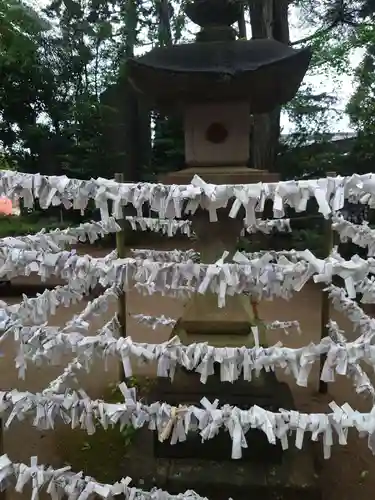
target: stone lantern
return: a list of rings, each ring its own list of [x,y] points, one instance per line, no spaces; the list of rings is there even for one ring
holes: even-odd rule
[[[278,174],[248,168],[250,149],[250,132],[252,115],[270,112],[294,97],[307,70],[312,55],[308,48],[297,50],[271,39],[237,40],[232,24],[239,19],[241,6],[236,0],[194,0],[186,5],[187,16],[201,27],[195,43],[156,48],[141,57],[128,61],[128,75],[133,86],[155,107],[167,114],[180,113],[184,121],[186,169],[165,175],[159,180],[166,184],[189,184],[194,175],[199,175],[204,181],[217,184],[239,184],[278,181]],[[225,308],[218,309],[217,296],[207,294],[194,296],[187,304],[182,317],[177,323],[172,335],[178,334],[184,344],[204,341],[217,346],[239,346],[252,344],[251,326],[259,323],[248,297],[227,297]],[[199,383],[199,376],[179,370],[172,385],[168,380],[159,380],[157,398],[174,405],[190,403],[198,404],[203,395],[211,401],[217,397],[221,404],[228,403],[248,407],[255,404],[277,411],[281,407],[293,408],[293,402],[288,385],[279,383],[273,373],[262,374],[256,382],[221,383],[216,377],[210,377],[206,385]],[[193,228],[198,237],[195,247],[200,252],[202,262],[213,263],[220,257],[225,249],[233,252],[243,225],[241,218],[229,219],[227,210],[218,210],[219,222],[209,223],[207,212],[198,212],[193,218]],[[173,446],[162,444],[157,446],[157,456],[194,459],[198,457],[216,461],[230,457],[230,439],[224,433],[202,445],[199,435]],[[279,446],[270,446],[262,433],[252,430],[247,436],[249,446],[243,457],[255,463],[279,464],[282,460]],[[189,488],[195,484],[187,483]]]
[[[184,118],[186,168],[163,176],[160,180],[167,184],[188,184],[196,173],[204,180],[217,184],[237,184],[278,181],[278,174],[248,168],[250,149],[250,127],[252,114],[269,112],[293,98],[309,65],[311,54],[309,49],[296,50],[271,39],[236,40],[235,30],[231,26],[239,17],[241,5],[237,0],[196,0],[187,4],[186,11],[191,20],[202,27],[195,43],[156,48],[143,56],[128,62],[128,76],[134,87],[154,106],[166,113],[181,113]],[[178,326],[178,332],[185,342],[205,340],[215,344],[230,345],[244,345],[244,334],[249,334],[249,301],[239,297],[228,297],[226,308],[219,309],[216,304],[216,298],[207,296],[196,296],[186,308],[185,313]],[[218,223],[210,224],[206,213],[196,215],[193,220],[193,227],[198,237],[196,247],[205,262],[215,262],[225,250],[233,251],[242,227],[242,221],[230,219],[221,211]]]

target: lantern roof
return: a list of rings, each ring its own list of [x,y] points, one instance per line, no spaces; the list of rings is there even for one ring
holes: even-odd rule
[[[291,100],[296,93],[308,68],[311,57],[311,48],[296,49],[271,39],[253,39],[250,40],[198,42],[154,49],[141,57],[128,60],[127,66],[129,79],[134,87],[159,108],[174,109],[184,107],[192,103],[203,103],[219,101],[245,101],[249,103],[251,113],[266,113]]]

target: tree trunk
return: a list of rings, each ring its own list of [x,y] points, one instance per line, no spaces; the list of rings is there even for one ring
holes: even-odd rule
[[[288,0],[274,0],[274,13],[273,34],[273,38],[278,41],[285,44],[289,45],[290,41],[289,25],[288,16],[288,8],[290,1]]]
[[[170,22],[170,15],[171,7],[168,0],[156,0],[156,8],[158,19],[158,42],[159,46],[168,46],[172,44],[172,38]]]
[[[247,39],[247,34],[245,18],[245,7],[243,3],[241,6],[241,12],[240,16],[238,20],[238,34],[240,39]]]
[[[272,38],[285,44],[289,44],[288,5],[288,0],[248,0],[252,33],[252,38]],[[280,107],[268,114],[260,115],[254,115],[251,138],[250,161],[251,168],[268,170],[270,171],[274,170],[280,133]]]
[[[274,12],[273,5],[273,0],[248,0],[248,3],[250,11],[250,19],[252,34],[252,38],[272,38],[273,32],[272,34],[273,16]]]
[[[123,102],[122,108],[124,113],[123,118],[125,136],[123,140],[125,143],[125,155],[123,167],[119,171],[124,173],[125,181],[136,182],[142,180],[142,172],[149,161],[149,153],[151,145],[150,113],[148,108],[141,102],[136,92],[132,86],[128,81],[126,75],[126,61],[125,64],[125,82],[120,82],[120,93],[119,97]],[[134,50],[136,42],[138,26],[138,4],[137,0],[127,0],[124,14],[126,21],[126,27],[125,60],[134,57]]]
[[[171,157],[174,158],[174,154],[168,140],[171,139],[171,144],[175,144],[174,130],[179,136],[182,131],[183,138],[183,124],[182,119],[178,116],[171,116],[167,117],[158,112],[154,116],[154,124],[155,138],[154,147],[155,172],[157,175],[160,171],[160,167],[166,168],[163,158],[168,157],[167,165],[171,160]],[[171,17],[172,7],[169,0],[156,0],[156,11],[158,19],[158,44],[161,48],[173,45],[171,24],[170,21]],[[172,169],[179,168],[178,162],[174,162]],[[168,165],[168,171],[170,171],[170,166]],[[165,139],[167,141],[161,141]]]
[[[290,39],[288,13],[289,0],[273,0],[274,17],[273,26],[273,38],[278,41],[287,45],[289,45]],[[279,107],[273,111],[270,116],[270,123],[271,144],[273,144],[273,156],[270,160],[270,169],[274,169],[277,157],[277,152],[280,136],[280,125],[281,107]]]

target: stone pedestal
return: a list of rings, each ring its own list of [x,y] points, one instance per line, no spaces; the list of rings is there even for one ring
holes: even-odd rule
[[[247,409],[253,405],[257,405],[271,411],[276,412],[282,407],[293,408],[293,401],[288,384],[278,382],[274,373],[265,373],[251,382],[239,380],[234,383],[221,382],[219,373],[209,377],[206,384],[201,383],[199,374],[178,370],[173,382],[167,379],[160,379],[156,387],[157,397],[174,406],[181,404],[192,404],[200,407],[200,401],[204,396],[211,402],[219,398],[220,406],[227,404]],[[203,442],[198,432],[192,431],[185,442],[170,445],[168,441],[160,442],[155,434],[155,456],[159,458],[182,459],[192,459],[226,461],[231,460],[232,441],[228,432],[221,430],[215,438]],[[282,450],[280,444],[270,445],[264,433],[259,430],[250,430],[246,435],[248,448],[242,449],[242,455],[241,462],[252,462],[266,464],[280,464],[282,460]]]
[[[206,341],[213,345],[222,346],[234,346],[251,344],[251,326],[255,323],[249,296],[226,296],[225,305],[221,309],[218,305],[218,296],[208,291],[204,294],[197,294],[190,299],[179,322],[176,326],[174,333],[179,335],[185,344]],[[228,260],[235,254],[236,243],[242,228],[242,223],[240,219],[228,219],[228,210],[219,210],[218,215],[218,222],[210,223],[207,212],[200,211],[193,216],[193,229],[197,237],[195,248],[200,254],[202,263],[213,263],[222,257],[225,251],[229,251]]]
[[[176,326],[173,335],[179,335],[182,341],[187,344],[208,341],[211,345],[220,346],[233,346],[252,345],[251,326],[259,323],[254,315],[251,300],[248,296],[226,296],[226,307],[218,308],[218,296],[207,291],[206,295],[197,294],[187,302],[181,319]],[[229,251],[228,261],[236,251],[236,244],[243,226],[243,219],[240,214],[236,219],[228,218],[229,209],[218,209],[218,222],[210,223],[207,211],[199,211],[192,217],[193,229],[197,236],[194,247],[201,254],[201,263],[213,263],[221,257],[224,251]],[[219,184],[241,184],[263,182],[274,182],[278,181],[278,175],[245,167],[194,167],[171,173],[161,178],[161,182],[168,184],[189,184],[194,175],[199,175],[205,182]],[[261,341],[266,342],[264,337]]]
[[[218,500],[234,495],[239,499],[253,495],[271,499],[275,498],[296,499],[302,495],[306,498],[319,498],[319,488],[316,484],[313,458],[309,447],[301,452],[282,452],[280,444],[270,445],[262,431],[250,430],[246,435],[248,448],[242,450],[242,460],[231,461],[231,441],[227,432],[222,431],[213,439],[203,443],[198,432],[192,431],[185,442],[172,445],[167,441],[160,443],[154,434],[154,457],[165,473],[164,480],[169,491],[178,493],[191,487],[200,494]],[[295,409],[292,394],[288,384],[278,382],[275,374],[262,371],[259,377],[251,382],[240,380],[233,383],[221,383],[219,373],[220,366],[215,366],[216,374],[210,377],[205,385],[200,382],[199,374],[178,369],[173,383],[165,379],[158,379],[152,399],[165,401],[174,406],[190,403],[200,407],[200,400],[205,396],[210,402],[219,399],[220,405],[229,404],[245,409],[257,405],[275,412],[282,408]],[[258,324],[261,344],[265,343],[265,332],[249,297],[243,296],[226,297],[226,307],[219,309],[217,305],[217,295],[196,295],[188,301],[182,316],[175,326],[171,336],[178,335],[184,344],[203,341],[216,346],[252,346],[251,325]],[[224,210],[218,212],[219,222],[210,224],[207,213],[199,212],[193,216],[193,228],[198,237],[193,247],[201,253],[201,262],[214,263],[227,249],[232,255],[242,227],[242,214],[233,221]],[[188,184],[196,173],[207,182],[218,184],[241,184],[278,181],[277,175],[244,167],[198,167],[172,173],[160,179],[165,184]]]
[[[231,498],[238,500],[247,500],[251,498],[266,500],[320,500],[322,496],[318,477],[314,468],[314,458],[311,443],[307,441],[302,450],[291,449],[283,453],[283,461],[278,464],[266,465],[259,461],[247,462],[211,460],[202,460],[199,456],[194,459],[157,459],[156,474],[158,484],[164,484],[167,491],[172,494],[178,494],[190,489],[211,500],[227,500]]]
[[[182,316],[175,326],[171,336],[178,335],[185,345],[204,341],[215,346],[253,346],[251,326],[258,325],[261,345],[266,342],[264,329],[252,306],[251,298],[243,295],[227,296],[225,307],[219,308],[217,294],[207,293],[203,295],[197,294],[188,301]],[[205,385],[201,383],[198,374],[179,369],[172,384],[169,380],[160,379],[155,388],[155,398],[176,406],[180,404],[194,404],[199,406],[201,398],[205,396],[211,401],[218,398],[221,404],[229,404],[243,408],[258,405],[276,412],[280,407],[293,408],[293,400],[288,385],[279,383],[274,373],[262,372],[258,379],[251,382],[240,380],[233,383],[221,383],[219,374],[211,376]],[[225,250],[229,251],[228,260],[233,254],[244,223],[240,214],[235,220],[228,217],[228,209],[218,211],[218,222],[211,223],[205,211],[197,212],[193,217],[193,229],[197,236],[194,248],[201,253],[201,262],[212,263],[219,259]],[[197,458],[209,460],[229,460],[231,456],[231,441],[229,435],[223,431],[214,439],[202,444],[198,433],[192,432],[187,441],[172,446],[167,442],[159,443],[156,436],[155,445],[155,453],[158,458]],[[276,175],[243,167],[198,167],[172,173],[162,179],[162,183],[181,184],[188,184],[196,173],[207,182],[219,184],[274,182],[278,180]],[[270,445],[261,431],[253,430],[247,434],[248,448],[243,451],[243,460],[266,463],[280,463],[282,456],[281,447]]]
[[[187,16],[201,27],[196,43],[157,48],[136,60],[129,60],[127,67],[130,80],[136,89],[151,99],[163,111],[184,113],[185,145],[185,162],[189,168],[161,177],[160,181],[166,184],[189,184],[195,173],[207,182],[217,184],[241,184],[278,181],[277,174],[245,168],[249,161],[251,116],[270,112],[293,98],[306,72],[311,56],[310,49],[295,50],[273,40],[236,41],[232,25],[239,19],[241,3],[228,0],[193,0],[187,4]],[[167,459],[166,485],[177,492],[196,486],[197,492],[212,497],[207,485],[215,488],[214,498],[231,496],[233,487],[239,481],[245,486],[244,476],[249,469],[244,466],[236,478],[236,469],[241,467],[241,462],[226,468],[223,459],[230,460],[230,444],[224,432],[210,442],[202,445],[198,435],[192,431],[186,443],[159,446],[156,442],[155,450],[159,462]],[[218,346],[252,345],[251,326],[258,323],[256,308],[249,297],[226,297],[226,307],[218,308],[217,297],[207,293],[191,298],[172,335],[178,334],[185,344],[202,341]],[[160,380],[154,399],[164,400],[175,406],[185,403],[199,405],[203,395],[247,409],[255,404],[275,410],[279,407],[293,408],[289,387],[279,384],[274,375],[263,372],[257,381],[222,384],[216,373],[205,386],[201,384],[196,374],[179,371],[173,384]],[[241,213],[237,220],[229,219],[225,212],[219,214],[219,222],[208,223],[208,213],[197,213],[193,218],[193,228],[199,237],[195,247],[201,254],[202,262],[211,264],[220,258],[224,250],[233,251],[241,230]],[[252,460],[250,468],[264,465],[270,477],[272,474],[272,465],[280,461],[281,453],[277,446],[269,445],[262,435],[253,430],[247,433],[248,450],[243,456]],[[264,488],[248,489],[241,487],[241,495],[262,494]],[[198,463],[203,455],[207,465]]]
[[[279,182],[279,175],[276,173],[271,173],[265,170],[253,169],[243,166],[224,165],[222,166],[207,166],[191,167],[178,171],[169,173],[160,177],[159,181],[165,184],[189,184],[194,176],[194,175],[198,175],[206,182],[220,185],[225,184],[245,184],[262,182],[264,183]]]

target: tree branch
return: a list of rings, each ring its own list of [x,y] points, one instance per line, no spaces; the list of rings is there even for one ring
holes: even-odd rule
[[[293,46],[312,41],[313,40],[318,37],[318,36],[323,35],[329,32],[333,29],[338,26],[339,22],[339,20],[334,20],[330,25],[325,28],[318,29],[317,31],[310,35],[304,38],[291,42],[290,41],[290,46]]]
[[[317,31],[310,35],[304,38],[291,42],[290,41],[290,46],[293,46],[309,42],[313,40],[319,36],[329,33],[329,32],[340,24],[344,25],[345,24],[351,27],[357,28],[358,26],[365,27],[369,27],[374,28],[373,24],[362,22],[358,22],[346,20],[342,20],[341,18],[337,18],[325,28],[318,29]]]

